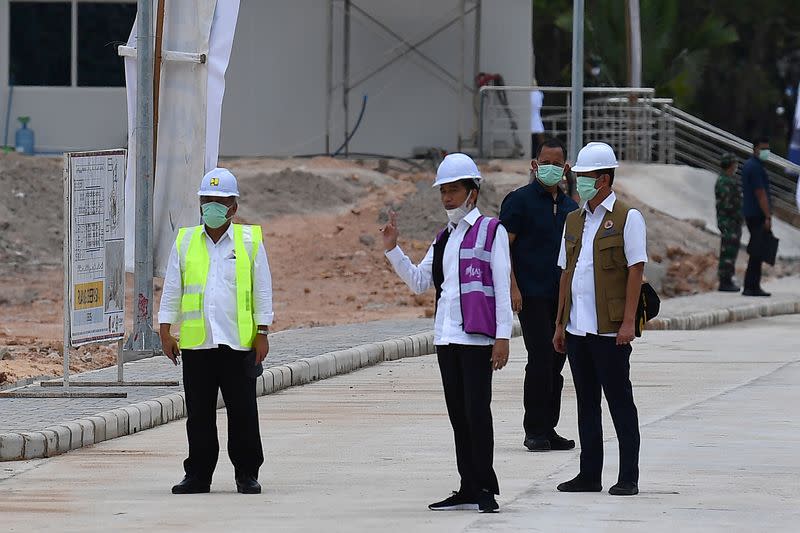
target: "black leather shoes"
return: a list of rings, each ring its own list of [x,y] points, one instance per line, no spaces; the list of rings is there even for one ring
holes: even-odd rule
[[[730,278],[726,280],[720,280],[718,291],[722,292],[738,292],[741,290],[740,287],[735,284]]]
[[[575,441],[571,439],[567,439],[559,435],[554,431],[549,437],[550,446],[552,450],[570,450],[575,448]]]
[[[638,494],[638,484],[634,482],[630,482],[620,481],[609,489],[609,494],[619,496],[629,496]]]
[[[524,445],[529,451],[536,452],[545,452],[551,450],[551,445],[550,440],[545,437],[526,437],[524,441]]]
[[[583,479],[580,474],[571,480],[562,483],[557,486],[557,490],[563,492],[598,492],[602,491],[602,486],[600,482],[591,482]]]
[[[249,476],[242,476],[236,478],[237,493],[248,494],[261,494],[261,487],[255,477]]]
[[[760,288],[755,289],[746,289],[741,293],[745,296],[766,297],[770,297],[772,293],[769,293]]]
[[[210,483],[204,482],[196,478],[186,475],[182,481],[172,487],[172,494],[189,494],[210,493]]]

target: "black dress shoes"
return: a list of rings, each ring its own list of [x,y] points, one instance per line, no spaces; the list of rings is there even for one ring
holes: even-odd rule
[[[718,291],[722,292],[738,292],[742,289],[738,286],[730,279],[720,280]]]
[[[236,478],[237,493],[248,494],[261,494],[261,487],[255,477],[249,476],[241,476]]]
[[[602,486],[600,482],[593,482],[586,480],[579,475],[571,480],[562,483],[557,486],[557,490],[563,492],[598,492],[602,491]]]
[[[567,439],[559,435],[554,431],[553,431],[549,437],[550,446],[552,450],[570,450],[575,448],[575,441],[571,439]]]
[[[770,297],[771,293],[767,292],[760,288],[755,289],[746,289],[741,293],[745,296],[766,297]]]
[[[630,482],[620,481],[609,489],[609,494],[619,496],[629,496],[638,494],[638,484],[635,482]]]
[[[172,494],[189,494],[210,493],[210,483],[201,481],[197,478],[186,475],[182,481],[172,487]]]
[[[526,436],[524,441],[524,445],[529,451],[536,452],[544,452],[552,450],[550,440],[546,437],[532,437]]]

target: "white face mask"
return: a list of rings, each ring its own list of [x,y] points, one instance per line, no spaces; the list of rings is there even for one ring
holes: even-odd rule
[[[453,209],[445,209],[448,219],[453,226],[457,226],[460,222],[473,208],[470,204],[470,201],[471,193],[460,207]]]

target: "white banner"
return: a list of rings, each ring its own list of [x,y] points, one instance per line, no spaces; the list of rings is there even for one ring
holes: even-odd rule
[[[239,9],[239,0],[171,0],[166,3],[162,50],[206,55],[205,64],[183,61],[163,61],[161,72],[154,196],[154,275],[163,277],[171,248],[178,228],[199,223],[199,206],[196,192],[203,174],[217,165],[221,114],[225,83],[224,76],[229,61]],[[125,62],[128,108],[129,153],[126,189],[126,268],[133,272],[134,251],[136,87],[136,59],[126,57]],[[127,46],[136,47],[136,24],[135,23]]]

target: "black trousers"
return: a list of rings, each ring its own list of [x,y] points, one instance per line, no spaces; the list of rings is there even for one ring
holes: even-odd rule
[[[184,383],[187,409],[187,432],[189,447],[189,456],[184,462],[184,468],[187,475],[210,482],[218,460],[219,446],[216,422],[217,397],[220,389],[225,402],[228,420],[228,454],[236,470],[236,475],[257,476],[264,459],[260,436],[255,387],[255,378],[248,376],[245,359],[249,352],[235,350],[223,345],[214,349],[186,350],[182,351]]]
[[[523,424],[526,436],[548,438],[558,423],[560,415],[561,397],[564,381],[561,373],[566,360],[566,355],[557,353],[553,347],[553,340],[557,310],[557,301],[553,299],[545,299],[525,298],[519,315],[524,341],[528,356],[525,372],[524,389],[524,417]]]
[[[744,289],[758,290],[761,286],[762,266],[762,258],[758,255],[750,254],[744,280]],[[755,217],[746,217],[745,221],[749,231],[751,241],[759,239],[763,232],[766,220],[763,215]]]
[[[616,346],[616,338],[591,335],[583,337],[567,334],[567,349],[577,397],[579,436],[581,445],[580,464],[580,474],[590,482],[601,481],[603,462],[603,439],[601,405],[601,389],[606,398],[619,443],[620,467],[618,481],[630,481],[638,483],[640,438],[637,409],[635,405],[630,378],[630,356],[632,349],[630,345]]]
[[[460,490],[473,495],[481,490],[486,490],[499,495],[499,487],[497,478],[493,468],[493,423],[490,405],[492,373],[491,364],[492,346],[471,346],[450,344],[445,346],[436,346],[447,408],[454,435],[457,465],[461,480]]]

